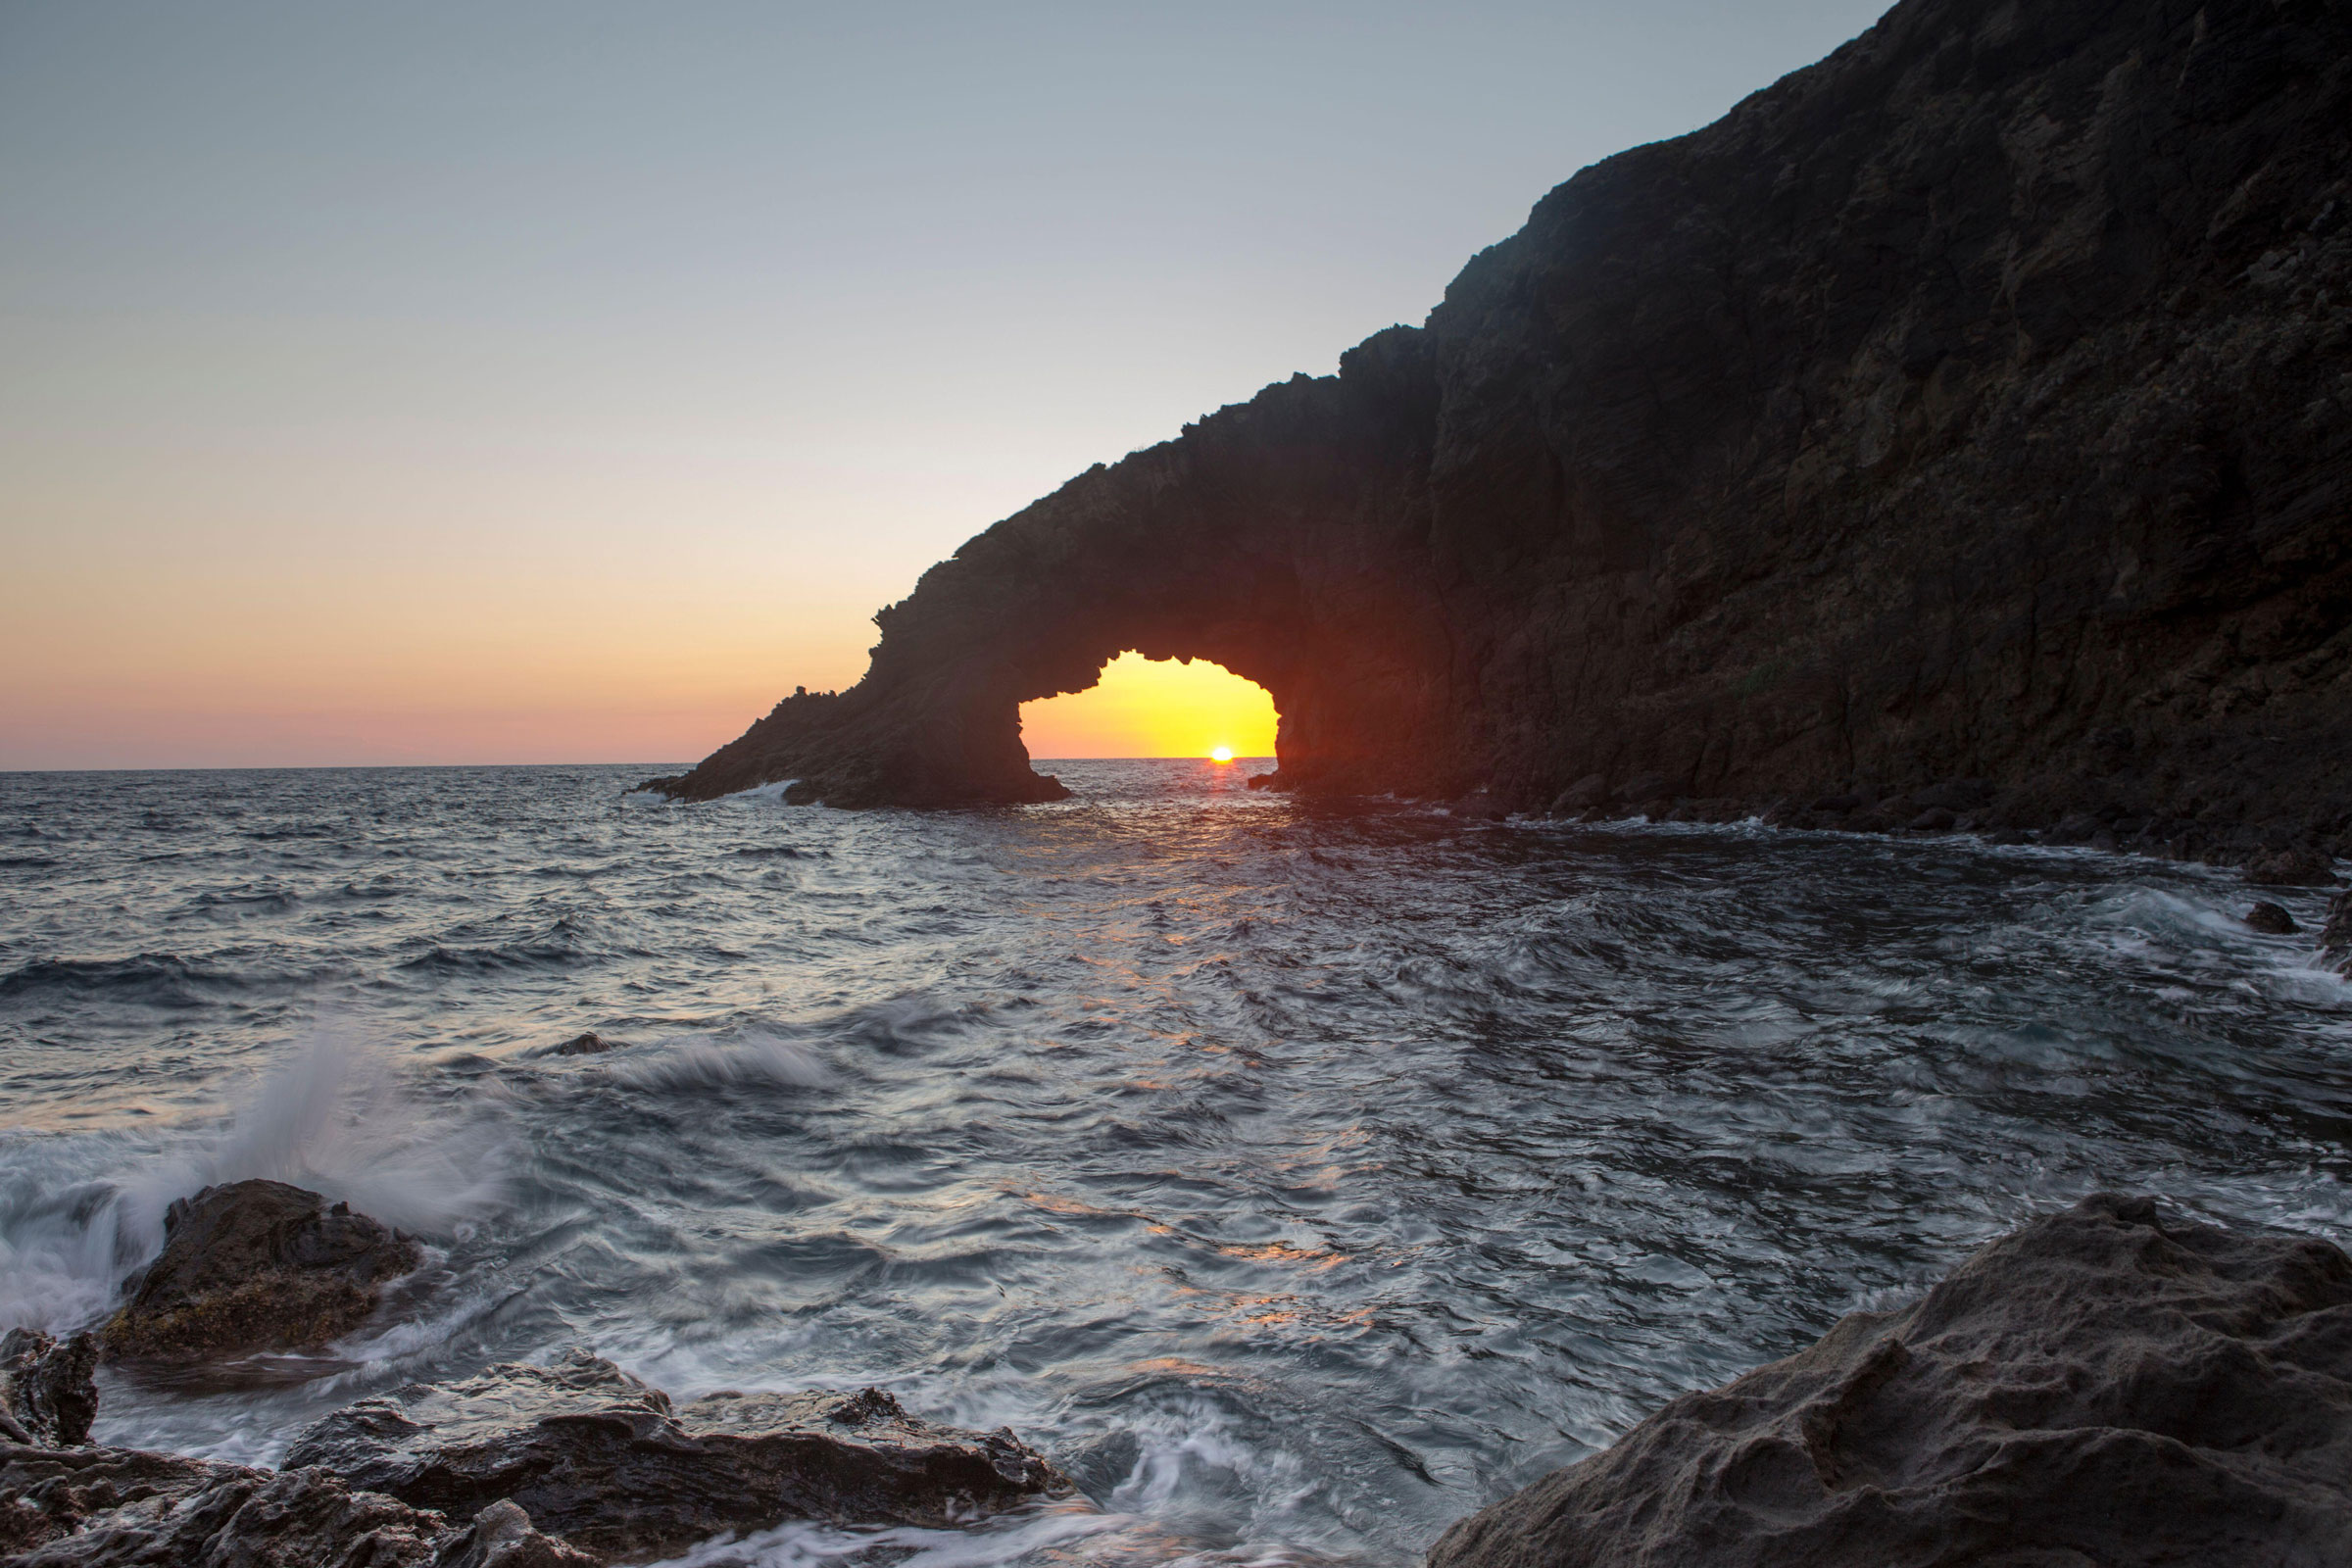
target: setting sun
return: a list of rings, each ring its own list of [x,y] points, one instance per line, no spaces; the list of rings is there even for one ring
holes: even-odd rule
[[[1152,661],[1130,651],[1107,662],[1096,685],[1085,691],[1022,705],[1023,741],[1033,759],[1208,757],[1219,762],[1274,755],[1277,717],[1271,697],[1262,687],[1208,661]]]

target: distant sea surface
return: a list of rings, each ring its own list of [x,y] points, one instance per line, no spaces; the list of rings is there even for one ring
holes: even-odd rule
[[[1847,1311],[1898,1302],[2017,1221],[2101,1188],[2156,1190],[2207,1214],[2352,1240],[2352,990],[2312,964],[2310,937],[2257,937],[2236,919],[2254,896],[2223,872],[2074,852],[1727,828],[1471,821],[1413,806],[1320,807],[1244,789],[1245,765],[1152,761],[1056,764],[1077,798],[1049,807],[915,814],[783,807],[772,791],[693,808],[624,794],[654,766],[0,775],[0,1326],[88,1324],[159,1240],[163,1204],[206,1182],[268,1175],[319,1189],[419,1234],[430,1259],[375,1326],[322,1357],[256,1361],[227,1379],[157,1388],[105,1373],[98,1438],[269,1463],[316,1414],[369,1393],[585,1345],[681,1396],[724,1387],[886,1386],[918,1415],[1019,1432],[1082,1479],[1090,1499],[956,1535],[795,1527],[691,1556],[710,1568],[878,1555],[926,1563],[1411,1562],[1450,1520],[1607,1443],[1667,1398],[1800,1348]],[[615,1045],[601,1055],[553,1053],[587,1030]],[[2279,897],[2313,927],[2323,894]]]

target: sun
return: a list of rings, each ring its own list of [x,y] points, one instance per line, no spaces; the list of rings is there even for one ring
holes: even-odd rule
[[[1232,748],[1223,744],[1213,748],[1209,755],[1212,760],[1219,763],[1227,763],[1233,760],[1234,755]]]

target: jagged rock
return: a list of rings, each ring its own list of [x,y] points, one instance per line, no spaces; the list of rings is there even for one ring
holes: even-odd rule
[[[0,1550],[9,1568],[596,1568],[599,1560],[541,1534],[511,1503],[460,1530],[440,1514],[351,1487],[323,1469],[270,1471],[139,1450],[99,1447],[53,1449],[0,1444]]]
[[[2336,883],[2331,860],[2328,855],[2306,847],[2281,850],[2259,855],[2248,860],[2243,872],[2244,880],[2251,884],[2274,886],[2328,886]]]
[[[1716,1390],[1679,1397],[1608,1448],[1455,1524],[1430,1552],[1429,1568],[1908,1568],[1968,1564],[2004,1568],[2341,1568],[2352,1545],[2352,1257],[2318,1239],[2220,1228],[2163,1215],[2154,1199],[2097,1195],[1984,1248],[1918,1302],[1896,1313],[1852,1313],[1810,1348]]]
[[[182,1359],[321,1345],[359,1328],[377,1306],[383,1283],[417,1267],[421,1254],[416,1242],[317,1194],[275,1181],[252,1180],[205,1189],[169,1206],[162,1253],[124,1283],[124,1304],[100,1332],[101,1345],[110,1356]]]
[[[18,1327],[0,1338],[0,1437],[17,1444],[61,1447],[86,1443],[98,1404],[93,1378],[98,1348],[91,1335],[77,1335],[62,1344],[50,1336]]]
[[[2339,974],[2352,979],[2352,890],[2337,895],[2331,900],[2328,916],[2320,934],[2320,954],[2324,961],[2336,965]]]
[[[1608,797],[1606,781],[1602,775],[1594,773],[1578,780],[1560,793],[1550,805],[1550,813],[1557,815],[1582,811],[1604,804]]]
[[[1267,687],[1280,713],[1279,777],[1292,789],[1450,798],[1483,781],[1516,807],[1540,808],[1588,775],[1673,780],[1617,800],[1811,798],[1869,779],[1888,794],[1955,781],[1991,787],[2011,827],[2044,826],[2128,796],[2134,815],[2322,835],[2342,853],[2352,800],[2352,8],[2311,0],[2216,5],[2207,0],[1904,0],[1859,39],[1744,100],[1714,125],[1599,162],[1542,199],[1521,231],[1471,260],[1423,326],[1385,330],[1343,356],[1337,375],[1285,381],[1065,487],[969,541],[888,611],[867,675],[850,692],[791,698],[664,791],[691,800],[795,778],[795,797],[850,806],[1038,800],[1061,791],[1027,767],[1017,705],[1089,686],[1113,653],[1208,657]]]
[[[2247,926],[2261,934],[2281,935],[2294,934],[2299,928],[2289,912],[2283,906],[2269,901],[2260,901],[2253,905],[2244,917]]]
[[[454,1384],[409,1388],[333,1412],[303,1433],[286,1458],[289,1465],[318,1465],[416,1506],[466,1516],[503,1498],[521,1504],[540,1528],[589,1551],[615,1558],[669,1552],[725,1530],[751,1531],[793,1519],[943,1526],[1070,1487],[1065,1477],[1006,1431],[984,1434],[935,1427],[911,1418],[886,1393],[715,1394],[673,1408],[667,1396],[602,1359],[576,1350],[552,1367],[506,1365]]]

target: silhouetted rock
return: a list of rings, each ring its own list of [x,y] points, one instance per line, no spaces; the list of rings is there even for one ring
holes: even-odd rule
[[[361,1327],[377,1305],[382,1283],[416,1268],[421,1253],[416,1242],[315,1193],[274,1181],[251,1180],[207,1189],[170,1205],[162,1253],[124,1283],[125,1303],[100,1332],[109,1356],[185,1359],[321,1345]]]
[[[1602,775],[1594,773],[1580,779],[1559,794],[1551,804],[1550,809],[1553,814],[1566,814],[1584,810],[1604,804],[1608,797],[1606,781]]]
[[[2270,901],[2260,901],[2253,905],[2244,917],[2245,923],[2252,929],[2262,934],[2286,935],[2295,933],[2299,928],[2289,912],[2282,906]]]
[[[98,1348],[92,1336],[80,1334],[62,1344],[47,1335],[19,1327],[0,1337],[0,1437],[16,1443],[48,1447],[71,1446],[86,1443],[98,1405],[93,1378]]]
[[[455,1384],[412,1387],[330,1413],[303,1434],[287,1456],[288,1465],[318,1465],[416,1506],[466,1517],[503,1498],[520,1504],[542,1530],[603,1556],[625,1557],[670,1552],[723,1531],[759,1530],[792,1519],[944,1526],[1069,1488],[1065,1477],[1007,1432],[981,1434],[932,1426],[908,1417],[886,1393],[717,1394],[673,1408],[667,1396],[599,1358],[577,1350],[551,1368],[509,1364]]]
[[[2206,1568],[2340,1568],[2352,1537],[2352,1258],[2321,1240],[2214,1227],[2161,1214],[2153,1199],[2098,1195],[1984,1248],[1908,1309],[1848,1315],[1815,1346],[1718,1390],[1679,1397],[1607,1449],[1454,1525],[1430,1552],[1430,1568],[1865,1568],[1962,1563],[2012,1568],[2117,1568],[2194,1563]]]
[[[1919,791],[1910,811],[2003,809],[2003,827],[2042,826],[2113,803],[2119,818],[2199,820],[2210,858],[2243,860],[2242,825],[2314,835],[2341,853],[2352,818],[2352,9],[2309,2],[1905,0],[1859,39],[1744,100],[1714,125],[1599,162],[1541,200],[1522,231],[1470,261],[1423,327],[1387,329],[1343,356],[1337,375],[1285,381],[1063,488],[969,541],[889,610],[865,679],[837,697],[795,696],[664,790],[690,800],[796,778],[795,797],[854,806],[1041,800],[1062,792],[1027,767],[1017,705],[1088,685],[1119,650],[1212,659],[1267,687],[1280,712],[1280,778],[1293,789],[1452,799],[1475,787],[1537,808],[1590,776],[1674,781],[1619,802]],[[2063,842],[2131,841],[2106,820]]]
[[[2258,854],[2247,862],[2243,873],[2245,881],[2258,885],[2280,886],[2328,886],[2336,883],[2330,857],[2306,846]]]

